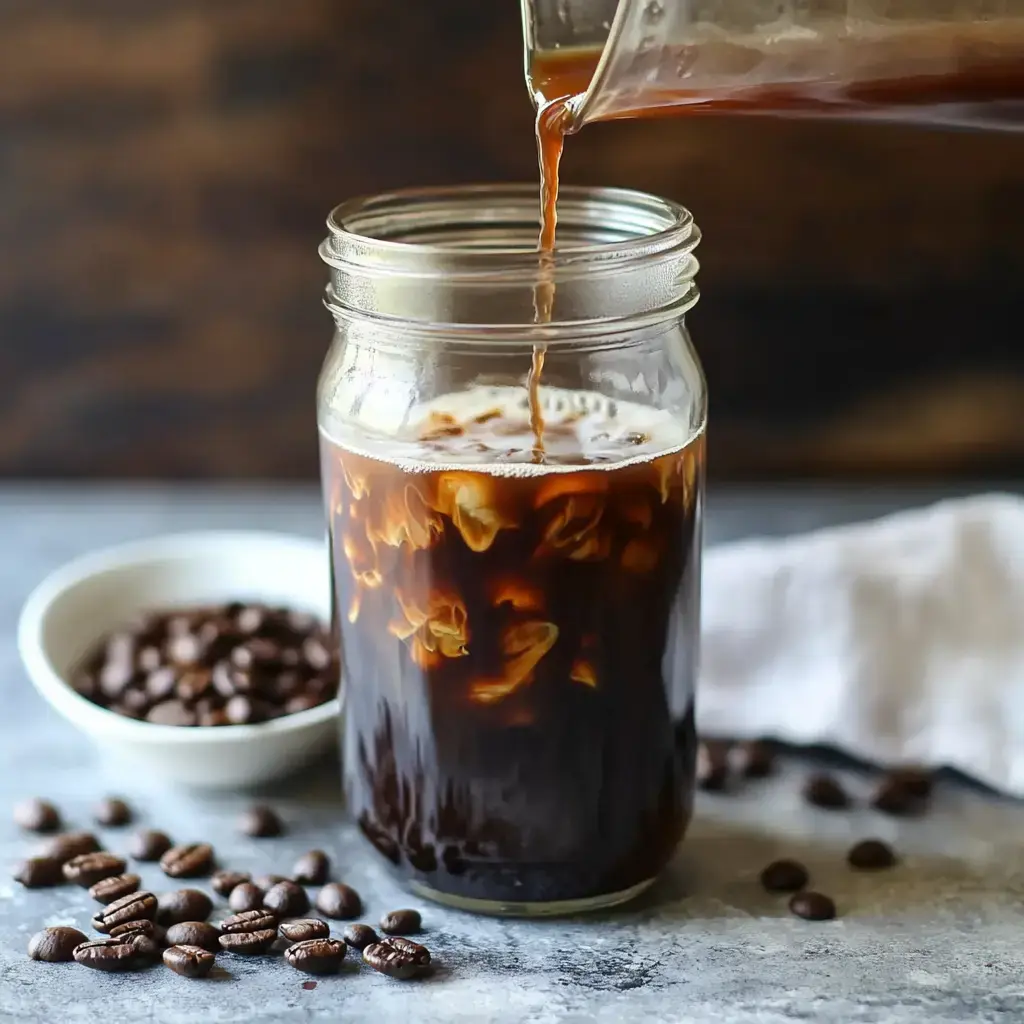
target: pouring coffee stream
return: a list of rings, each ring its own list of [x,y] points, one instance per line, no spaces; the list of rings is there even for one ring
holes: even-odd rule
[[[708,113],[847,118],[1006,131],[1024,131],[1024,0],[1005,0],[994,7],[985,0],[958,0],[940,5],[932,0],[848,0],[847,16],[838,15],[834,0],[716,0],[696,13],[686,0],[522,0],[527,86],[537,110],[536,129],[541,185],[539,277],[535,292],[535,324],[550,323],[555,296],[553,261],[557,217],[558,171],[565,137],[592,121]],[[535,462],[544,460],[543,424],[539,391],[546,346],[536,343],[527,383]]]

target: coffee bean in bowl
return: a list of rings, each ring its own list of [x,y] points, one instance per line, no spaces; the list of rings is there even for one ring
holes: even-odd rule
[[[329,643],[326,626],[310,616],[297,618],[284,608],[234,602],[228,605],[181,607],[146,612],[134,622],[101,639],[83,660],[74,685],[82,696],[117,713],[156,724],[217,727],[235,724],[254,724],[289,714],[289,706],[300,698],[306,708],[325,703],[337,696],[339,669]]]
[[[57,712],[92,739],[99,749],[146,778],[208,789],[247,787],[286,775],[333,743],[337,734],[336,663],[322,624],[330,618],[329,564],[322,541],[267,533],[216,531],[153,538],[94,553],[61,568],[40,584],[24,606],[19,625],[19,649],[32,683]],[[250,681],[269,688],[266,693],[236,694],[250,703],[237,726],[221,724],[239,678],[224,647],[229,641],[236,646],[266,638],[283,650],[280,670]],[[167,624],[167,636],[146,637],[143,625],[152,609],[170,612],[184,608],[222,610],[223,618],[204,630],[201,623]],[[130,632],[135,643],[120,640],[100,653],[121,671],[110,671],[101,690],[94,667],[83,665],[82,652],[98,651],[101,639]],[[179,701],[178,714],[169,714],[169,720],[195,721],[194,728],[147,723],[145,706]],[[333,663],[324,670],[318,646],[289,640],[317,635]],[[193,641],[180,641],[173,629],[191,634]],[[160,668],[171,669],[171,685],[164,674],[151,678]],[[230,634],[223,642],[214,637],[214,630]]]

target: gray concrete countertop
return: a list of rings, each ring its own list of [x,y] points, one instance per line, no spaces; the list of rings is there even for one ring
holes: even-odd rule
[[[619,912],[571,920],[536,922],[489,920],[414,901],[383,874],[342,819],[336,773],[330,763],[265,793],[291,824],[287,838],[252,841],[235,833],[231,821],[250,796],[204,796],[158,788],[143,778],[121,778],[88,743],[37,699],[18,662],[14,637],[17,614],[27,592],[46,572],[87,549],[165,531],[209,527],[273,528],[315,535],[321,530],[319,498],[313,489],[35,487],[0,490],[0,686],[3,694],[0,754],[0,850],[6,863],[20,859],[32,844],[10,823],[8,808],[21,796],[40,794],[56,800],[74,826],[89,827],[89,806],[101,794],[123,794],[138,808],[140,823],[165,829],[181,841],[210,838],[223,865],[258,871],[286,870],[298,854],[316,845],[330,851],[339,875],[364,893],[368,921],[397,906],[420,905],[438,969],[430,979],[403,985],[354,966],[307,989],[306,978],[278,960],[245,962],[225,957],[220,980],[188,981],[160,967],[139,975],[105,976],[74,965],[34,964],[24,954],[29,935],[46,924],[73,923],[85,929],[93,909],[83,889],[28,890],[0,877],[0,1020],[36,1023],[102,1020],[170,1022],[408,1020],[424,1023],[493,1021],[576,1024],[617,1021],[771,1024],[788,1021],[925,1023],[1024,1020],[1024,870],[1024,809],[954,778],[942,779],[928,817],[901,823],[866,809],[831,814],[802,806],[797,790],[809,759],[788,756],[776,778],[746,785],[736,796],[700,795],[692,831],[663,880],[643,900]],[[777,533],[854,520],[949,493],[938,489],[862,491],[802,488],[713,492],[708,521],[711,542],[752,533]],[[809,923],[788,916],[784,900],[761,892],[756,875],[769,858],[792,852],[809,863],[816,887],[835,896],[841,917],[832,923]],[[904,857],[898,869],[872,876],[850,872],[843,857],[851,841],[870,835],[892,840]],[[841,771],[855,792],[867,792],[869,776],[844,763]],[[144,885],[173,889],[157,870],[143,866]],[[108,847],[123,850],[128,830],[103,830]]]

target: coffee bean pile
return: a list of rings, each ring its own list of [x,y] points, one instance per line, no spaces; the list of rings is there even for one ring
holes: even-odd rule
[[[326,628],[311,615],[263,605],[235,603],[224,606],[155,611],[105,638],[86,658],[73,680],[73,688],[82,696],[121,715],[162,725],[189,726],[226,726],[263,722],[323,704],[338,695],[339,664]],[[100,825],[122,824],[124,808],[102,804],[95,814]],[[59,825],[44,809],[24,807],[22,817],[40,813],[51,830]]]
[[[126,871],[126,858],[104,849],[93,833],[74,832],[52,835],[39,854],[17,867],[14,877],[29,889],[71,883],[85,886],[98,905],[90,925],[100,936],[92,939],[74,927],[49,927],[33,936],[27,948],[30,959],[47,962],[74,962],[103,972],[134,972],[161,963],[186,979],[208,977],[221,954],[251,957],[279,953],[294,970],[317,976],[339,974],[349,948],[357,949],[364,964],[387,977],[405,980],[423,975],[431,969],[431,955],[427,948],[406,937],[422,930],[421,914],[415,909],[396,909],[384,914],[379,924],[383,937],[369,925],[353,920],[362,914],[363,900],[352,887],[330,880],[330,859],[324,850],[310,850],[298,859],[289,876],[269,875],[253,879],[248,873],[217,868],[213,845],[200,842],[176,844],[165,833],[146,828],[131,837],[126,850],[133,861],[158,863],[163,873],[171,879],[207,878],[216,895],[227,899],[229,910],[216,925],[207,920],[214,912],[214,900],[202,889],[187,887],[156,894],[142,888],[140,875]],[[46,832],[61,818],[52,804],[36,800],[17,805],[14,821],[27,831]],[[287,827],[271,807],[251,807],[239,822],[240,831],[254,837],[280,836]],[[97,807],[96,820],[117,826],[132,820],[131,810],[123,800],[109,798]],[[342,937],[332,937],[330,923],[325,918],[347,921]],[[312,902],[322,917],[308,917],[312,901],[304,886],[320,886]]]
[[[771,745],[761,741],[736,741],[703,738],[698,748],[697,786],[705,791],[719,793],[734,791],[740,779],[762,778],[772,774],[774,757]],[[793,915],[813,921],[831,920],[837,915],[834,901],[826,895],[806,888],[810,880],[808,869],[800,861],[784,858],[769,863],[759,874],[764,890],[773,893],[792,893],[788,906]],[[927,809],[933,786],[932,774],[916,767],[903,767],[884,773],[876,786],[869,804],[875,809],[893,816],[917,816]],[[808,804],[826,811],[848,810],[855,805],[852,797],[837,778],[825,772],[815,772],[805,779],[801,795]],[[879,839],[865,839],[855,844],[847,853],[847,864],[855,870],[883,870],[897,865],[896,853]]]

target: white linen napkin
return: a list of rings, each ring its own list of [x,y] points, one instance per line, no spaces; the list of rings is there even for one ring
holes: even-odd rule
[[[1024,796],[1024,499],[1004,494],[949,501],[865,523],[779,540],[752,540],[708,549],[704,566],[701,686],[697,700],[699,730],[706,735],[773,738],[792,744],[823,744],[885,767],[903,763],[955,768],[1001,791]]]

